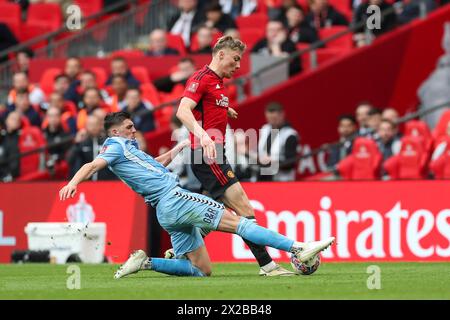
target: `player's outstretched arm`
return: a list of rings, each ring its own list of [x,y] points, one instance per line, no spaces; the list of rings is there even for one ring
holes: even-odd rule
[[[169,165],[174,158],[186,147],[190,145],[190,140],[186,139],[167,152],[155,158],[155,160],[162,164],[164,166],[165,166]]]
[[[204,149],[205,156],[210,159],[216,159],[216,150],[214,142],[209,136],[206,132],[198,123],[193,115],[192,110],[196,107],[197,103],[193,100],[184,96],[181,100],[178,110],[176,114],[180,121],[185,125],[187,129],[200,139],[201,144]]]
[[[82,182],[90,178],[93,174],[107,166],[106,160],[99,158],[97,158],[91,162],[84,165],[80,168],[68,184],[63,187],[59,192],[60,200],[63,201],[69,198],[73,198],[77,191],[77,185]]]

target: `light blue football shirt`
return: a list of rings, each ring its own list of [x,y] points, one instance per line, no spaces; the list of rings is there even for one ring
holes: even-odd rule
[[[136,141],[120,137],[109,137],[105,141],[97,158],[106,160],[110,169],[125,183],[133,190],[144,197],[154,208],[161,198],[179,185],[178,176],[172,173],[166,168],[152,157],[139,149]]]

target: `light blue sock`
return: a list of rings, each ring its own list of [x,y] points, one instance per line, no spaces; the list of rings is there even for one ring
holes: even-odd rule
[[[154,258],[150,258],[147,264],[147,269],[171,275],[182,276],[188,276],[205,277],[206,275],[196,267],[192,265],[190,261],[186,259],[172,259]]]
[[[243,238],[252,242],[259,245],[268,246],[288,252],[290,251],[294,243],[294,241],[278,233],[268,229],[262,227],[257,225],[254,220],[251,219],[241,218],[237,228],[237,234]]]

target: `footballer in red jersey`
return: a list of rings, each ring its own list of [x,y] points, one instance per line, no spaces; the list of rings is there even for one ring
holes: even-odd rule
[[[192,75],[187,82],[186,87],[176,115],[191,133],[191,167],[194,174],[202,184],[202,188],[206,191],[216,200],[220,201],[240,215],[249,219],[255,219],[254,211],[245,192],[236,177],[224,154],[225,142],[225,133],[228,117],[237,118],[237,112],[229,106],[229,100],[225,93],[223,79],[232,77],[235,72],[240,68],[240,62],[246,47],[240,40],[234,39],[230,36],[224,36],[218,40],[213,49],[211,62]],[[294,274],[275,263],[267,252],[265,248],[244,240],[255,256],[260,266],[260,274],[268,276],[286,276]]]

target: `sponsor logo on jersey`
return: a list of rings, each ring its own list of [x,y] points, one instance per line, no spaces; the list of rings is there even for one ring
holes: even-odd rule
[[[105,153],[108,147],[109,146],[103,146],[99,153],[101,154]]]
[[[229,105],[229,101],[228,97],[227,97],[222,94],[221,95],[221,99],[216,99],[216,105],[219,106],[224,107],[228,107]]]
[[[218,83],[216,86],[216,89],[220,89],[220,85]]]

